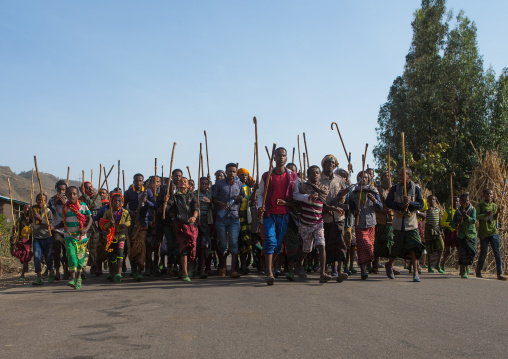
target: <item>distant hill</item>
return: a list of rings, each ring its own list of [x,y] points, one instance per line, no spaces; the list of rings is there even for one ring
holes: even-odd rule
[[[19,174],[13,173],[9,166],[0,166],[0,195],[7,197],[9,197],[9,191],[7,178],[10,178],[13,199],[30,202],[31,171],[22,172]],[[43,190],[50,197],[55,193],[54,186],[59,179],[59,178],[51,174],[39,172],[41,179]],[[39,186],[36,174],[34,172],[34,195],[40,192]],[[76,181],[71,180],[69,184],[79,187],[80,183]]]

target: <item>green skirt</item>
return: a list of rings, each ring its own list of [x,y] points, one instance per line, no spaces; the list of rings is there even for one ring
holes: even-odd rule
[[[394,237],[394,241],[390,252],[390,256],[399,258],[406,259],[411,251],[415,252],[418,259],[420,258],[425,248],[425,246],[421,241],[418,229],[410,230],[406,231],[402,231],[394,229],[393,231]]]
[[[457,240],[459,263],[461,265],[472,265],[476,254],[476,244],[477,240],[476,237],[470,238],[466,237],[460,238],[460,236]]]
[[[394,238],[393,231],[393,227],[389,224],[376,224],[375,229],[374,252],[374,257],[382,257],[386,258],[390,257],[391,249],[393,245]]]

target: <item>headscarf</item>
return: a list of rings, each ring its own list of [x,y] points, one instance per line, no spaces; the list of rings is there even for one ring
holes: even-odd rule
[[[354,190],[354,192],[360,192],[360,188],[363,192],[370,192],[378,195],[378,191],[372,182],[372,179],[369,173],[365,171],[360,171],[357,175],[357,179],[358,183]],[[363,181],[364,173],[368,175],[369,181],[368,185],[363,185]]]
[[[351,184],[351,180],[348,171],[342,168],[339,168],[334,171],[337,174],[342,176],[343,174],[346,178],[346,180],[345,181],[347,186],[350,186]]]
[[[326,161],[331,160],[333,160],[335,163],[335,168],[337,167],[339,163],[337,158],[334,155],[330,154],[324,157],[321,162],[321,167],[323,168]]]
[[[250,175],[249,171],[247,169],[241,168],[239,170],[238,168],[237,175],[239,176],[245,174],[249,175],[248,176],[246,183],[248,186],[252,187],[254,184],[254,180]]]

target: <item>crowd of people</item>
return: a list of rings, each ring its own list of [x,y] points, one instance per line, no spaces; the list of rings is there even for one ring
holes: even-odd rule
[[[411,169],[400,170],[397,183],[393,185],[390,172],[380,173],[378,184],[374,180],[374,169],[359,171],[353,184],[350,170],[341,168],[335,155],[326,155],[321,162],[321,166],[313,165],[300,172],[294,163],[287,163],[287,150],[278,147],[274,153],[273,169],[263,174],[258,183],[247,170],[234,163],[226,164],[225,169],[216,171],[214,184],[210,176],[198,178],[198,183],[185,177],[181,169],[174,169],[166,183],[162,183],[160,177],[135,174],[129,189],[97,190],[87,180],[78,188],[61,179],[55,186],[56,194],[48,198],[46,194],[39,193],[33,206],[27,205],[16,223],[12,238],[12,255],[19,259],[22,265],[20,281],[24,281],[33,256],[36,278],[32,283],[35,287],[44,283],[65,280],[70,288],[80,289],[84,278],[100,276],[107,267],[107,280],[119,284],[127,274],[127,259],[130,265],[130,274],[137,282],[148,276],[165,276],[189,282],[193,278],[207,279],[212,273],[224,277],[239,278],[253,271],[266,274],[266,283],[272,286],[278,276],[290,281],[305,280],[309,272],[319,272],[319,282],[326,283],[333,279],[340,283],[357,273],[353,262],[356,258],[362,281],[384,268],[387,277],[392,280],[402,273],[394,268],[394,260],[399,257],[405,261],[414,282],[420,282],[421,271],[446,273],[445,263],[452,251],[457,250],[461,278],[468,278],[476,253],[477,236],[481,240],[480,252],[474,275],[481,278],[489,244],[495,255],[498,279],[504,280],[497,227],[498,208],[494,202],[492,190],[484,189],[485,198],[476,208],[471,206],[467,192],[453,198],[452,205],[443,214],[436,205],[436,198],[431,195],[424,199],[421,188],[413,181]],[[437,259],[432,267],[431,254]],[[388,259],[384,265],[380,263],[380,258]],[[475,231],[479,220],[479,234]],[[230,255],[229,271],[227,264]]]

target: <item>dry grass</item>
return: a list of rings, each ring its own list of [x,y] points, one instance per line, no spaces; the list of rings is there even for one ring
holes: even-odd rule
[[[475,151],[479,161],[479,165],[473,170],[467,191],[469,192],[471,202],[475,206],[483,200],[483,191],[487,188],[492,189],[494,196],[494,201],[498,206],[499,218],[499,233],[501,240],[501,255],[504,266],[504,272],[507,273],[508,247],[506,240],[508,237],[508,223],[507,198],[503,195],[503,191],[506,191],[504,182],[507,177],[507,170],[508,164],[505,163],[497,151]],[[496,267],[493,252],[490,250],[483,270],[490,271],[494,271]],[[479,242],[476,250],[479,252]]]

